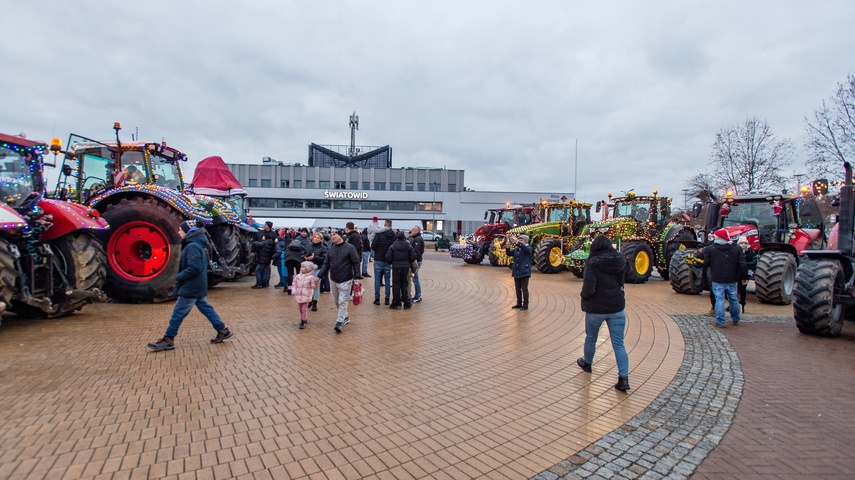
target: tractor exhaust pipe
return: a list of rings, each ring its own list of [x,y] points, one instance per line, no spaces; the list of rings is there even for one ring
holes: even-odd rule
[[[840,190],[840,213],[838,233],[839,236],[838,247],[846,256],[852,256],[853,252],[853,227],[855,223],[855,184],[853,184],[853,171],[850,162],[844,162],[845,176],[845,184]]]

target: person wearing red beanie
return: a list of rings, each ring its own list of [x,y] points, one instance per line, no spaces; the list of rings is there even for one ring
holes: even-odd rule
[[[703,252],[704,264],[708,269],[710,276],[712,293],[715,298],[715,308],[716,326],[722,329],[725,325],[725,313],[724,302],[726,297],[729,304],[729,311],[733,325],[737,325],[740,320],[740,306],[737,298],[738,282],[747,283],[747,272],[745,256],[742,250],[736,245],[732,243],[728,232],[722,228],[713,232],[714,238],[713,245],[705,247]]]

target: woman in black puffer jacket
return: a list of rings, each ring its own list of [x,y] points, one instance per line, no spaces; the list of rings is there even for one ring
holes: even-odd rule
[[[321,234],[316,232],[311,238],[310,252],[306,259],[314,263],[317,267],[314,273],[318,274],[323,264],[328,252],[328,248]],[[312,311],[317,311],[317,303],[319,298],[320,288],[320,282],[318,282],[318,286],[314,290],[312,299],[309,306]]]
[[[304,248],[302,242],[295,238],[285,249],[285,265],[287,272],[287,284],[284,290],[286,293],[291,294],[291,290],[290,290],[293,279],[300,271],[300,265],[305,259],[308,253]]]
[[[626,324],[624,282],[628,263],[626,258],[614,249],[610,240],[605,235],[598,235],[591,244],[589,257],[584,268],[581,307],[586,314],[586,338],[584,346],[584,357],[578,359],[577,363],[583,371],[591,373],[600,326],[606,321],[618,368],[619,377],[615,389],[625,391],[630,388],[628,380],[628,356],[623,342]]]

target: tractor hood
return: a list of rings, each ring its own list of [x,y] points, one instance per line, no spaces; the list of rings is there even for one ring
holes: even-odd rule
[[[749,237],[758,235],[758,231],[756,226],[752,224],[746,224],[742,225],[738,225],[724,227],[725,232],[726,230],[731,239],[735,241],[739,237],[745,236]]]
[[[27,221],[17,213],[14,209],[4,203],[0,205],[0,227],[3,230],[11,230],[23,227],[27,225]]]
[[[489,237],[494,235],[503,233],[507,231],[509,226],[506,222],[499,222],[501,223],[485,224],[477,228],[473,234],[474,237],[480,237],[478,236]]]
[[[537,223],[513,228],[508,231],[508,235],[516,235],[525,234],[531,237],[541,234],[549,234],[556,235],[560,234],[561,228],[561,222],[556,221],[552,222]]]

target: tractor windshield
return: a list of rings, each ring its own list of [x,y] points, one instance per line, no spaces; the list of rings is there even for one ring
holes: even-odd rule
[[[242,220],[247,218],[245,207],[245,195],[232,195],[225,198],[226,203],[228,203],[235,212]]]
[[[730,211],[727,216],[722,219],[722,226],[744,225],[752,222],[762,229],[764,227],[776,228],[778,224],[778,218],[775,212],[776,208],[774,204],[767,202],[756,202],[752,203],[735,203],[730,205]]]
[[[565,222],[569,221],[570,213],[568,207],[562,207],[560,208],[550,208],[548,211],[547,222]]]
[[[173,189],[183,190],[183,187],[178,166],[172,162],[163,158],[157,156],[153,156],[152,159],[154,182],[158,185]]]
[[[630,217],[642,222],[647,220],[649,213],[650,201],[641,201],[631,200],[620,202],[615,205],[614,217]]]
[[[30,160],[32,154],[24,151],[20,152],[4,146],[0,146],[0,195],[5,203],[13,207],[19,206],[23,199],[32,192],[34,188],[32,176],[29,166]]]

